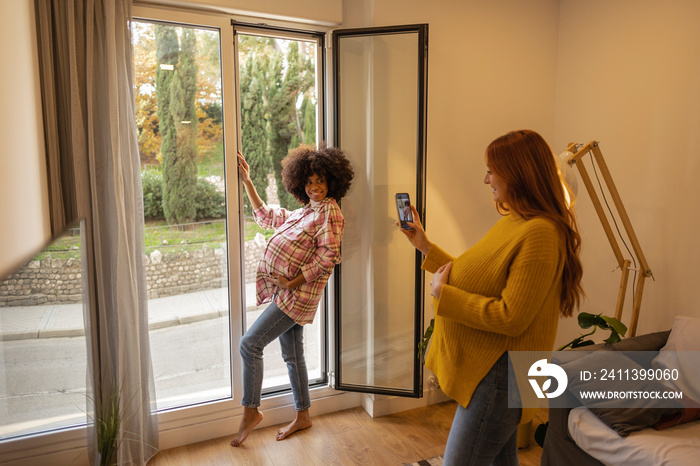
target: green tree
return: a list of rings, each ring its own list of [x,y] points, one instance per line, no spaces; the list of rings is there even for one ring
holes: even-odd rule
[[[312,145],[316,143],[316,106],[312,99],[307,96],[305,96],[300,109],[303,116],[303,120],[304,142]]]
[[[195,100],[197,90],[196,41],[195,31],[190,28],[182,28],[181,50],[175,29],[168,26],[156,25],[157,58],[156,93],[158,104],[159,127],[162,138],[161,150],[163,173],[163,211],[169,223],[185,223],[193,221],[196,215],[195,199],[197,176],[197,118]],[[161,64],[170,65],[164,68]]]
[[[171,188],[176,181],[178,175],[175,162],[177,155],[177,134],[171,110],[172,85],[176,75],[175,70],[179,60],[179,45],[176,30],[173,26],[155,25],[156,49],[156,87],[157,113],[159,121],[159,132],[161,136],[161,142],[160,151],[163,169],[163,190],[162,195],[164,211],[167,219],[172,218],[170,198],[174,194]]]
[[[307,43],[294,41],[289,44],[286,60],[289,65],[285,77],[285,93],[287,93],[292,104],[292,111],[290,115],[290,122],[293,127],[288,128],[292,133],[291,147],[295,147],[302,143],[311,144],[315,143],[315,120],[307,120],[305,112],[311,104],[311,95],[314,91],[315,78],[313,61],[308,56]],[[314,137],[309,137],[311,132]]]
[[[223,166],[223,130],[219,34],[212,31],[168,26],[137,21],[134,28],[135,72],[139,146],[143,163],[163,163],[164,184],[180,173],[173,168],[178,137],[182,143],[184,126],[181,121],[196,122],[196,163]],[[281,205],[295,209],[299,204],[284,189],[281,180],[281,161],[291,149],[302,143],[316,144],[316,104],[314,44],[301,41],[277,39],[255,36],[239,35],[239,51],[242,129],[242,150],[251,164],[253,179],[261,196],[265,197],[268,174],[274,173]],[[183,87],[184,45],[182,53],[178,47],[178,31],[182,31],[182,40],[192,32],[196,35],[196,71],[195,117],[185,116],[173,118],[171,111],[172,89],[176,75]],[[174,66],[172,71],[161,69],[161,64]],[[188,146],[184,152],[191,155],[194,148]],[[170,196],[166,193],[163,202],[170,202]]]
[[[313,94],[315,81],[313,61],[307,57],[309,53],[300,53],[300,41],[288,41],[286,55],[279,47],[271,62],[268,72],[268,103],[270,152],[281,206],[292,209],[298,207],[299,203],[295,198],[284,190],[281,178],[282,167],[281,160],[287,155],[288,151],[302,143],[315,144],[315,118],[307,128],[307,119],[302,110],[304,106],[304,100],[310,102],[308,95]],[[314,137],[307,137],[309,133],[313,133]],[[297,108],[299,100],[302,104]]]
[[[278,188],[277,193],[281,206],[292,209],[300,205],[283,187],[281,176],[282,169],[281,161],[291,149],[302,143],[312,144],[316,143],[316,126],[315,67],[311,44],[299,41],[239,35],[239,52],[243,151],[251,167],[251,176],[259,192],[263,197],[267,183],[267,174],[273,173]]]
[[[268,70],[267,109],[269,150],[276,183],[278,188],[277,193],[281,206],[290,209],[298,208],[299,204],[297,200],[285,190],[282,180],[282,167],[281,162],[288,153],[294,132],[292,119],[294,103],[288,91],[283,68],[284,56],[281,54],[277,54],[272,57]]]
[[[257,190],[263,201],[267,201],[266,189],[268,185],[268,175],[272,170],[272,164],[268,152],[268,141],[265,116],[265,88],[267,84],[266,70],[268,59],[262,52],[267,47],[269,39],[250,36],[244,36],[250,59],[245,61],[240,70],[242,151],[251,169],[251,178]],[[246,210],[250,214],[250,205],[246,200]]]
[[[222,111],[220,41],[218,32],[205,29],[192,29],[196,37],[197,90],[195,98],[198,131],[196,141],[198,149],[198,162],[223,168],[223,124]],[[157,81],[156,75],[171,73],[174,71],[162,70],[157,63],[156,29],[164,27],[148,22],[134,21],[132,27],[132,35],[134,54],[134,74],[136,101],[136,116],[140,156],[142,165],[158,165],[162,162],[160,120],[157,110],[158,106],[157,88],[168,85]],[[181,28],[173,27],[173,31],[176,36]],[[179,60],[171,60],[171,65],[177,64]]]

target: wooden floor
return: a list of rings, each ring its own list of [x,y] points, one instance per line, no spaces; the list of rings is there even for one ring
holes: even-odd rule
[[[149,466],[236,465],[315,465],[324,466],[329,465],[398,466],[443,454],[451,423],[457,404],[451,401],[373,419],[360,407],[314,417],[312,428],[297,433],[282,441],[276,441],[275,436],[279,426],[271,426],[253,431],[241,448],[234,448],[229,445],[234,435],[164,451],[155,456],[148,464]],[[541,448],[532,440],[529,447],[519,450],[520,465],[535,466],[540,464]]]

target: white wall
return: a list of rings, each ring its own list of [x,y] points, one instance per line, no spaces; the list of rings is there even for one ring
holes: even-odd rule
[[[540,0],[524,2],[508,0],[435,1],[407,0],[375,0],[374,25],[429,23],[428,161],[427,224],[431,238],[453,254],[458,254],[481,237],[498,217],[489,188],[482,183],[486,169],[484,155],[489,142],[510,130],[528,128],[536,130],[549,140],[554,136],[554,93],[556,73],[558,2],[554,0]]]
[[[41,120],[41,106],[38,79],[38,65],[33,0],[0,1],[0,39],[3,44],[12,44],[0,48],[0,107],[3,113],[2,125],[0,125],[0,234],[0,276],[11,271],[30,254],[40,248],[50,235],[49,229],[43,141],[43,126]]]
[[[560,4],[558,65],[556,95],[556,119],[554,143],[562,151],[569,142],[598,140],[656,281],[646,280],[637,334],[670,328],[675,314],[700,316],[700,307],[696,295],[700,248],[697,243],[700,205],[700,185],[694,177],[700,170],[700,31],[700,3],[694,0],[657,1],[653,0],[588,0],[562,0]],[[578,207],[580,227],[583,235],[584,286],[588,295],[583,311],[612,315],[618,289],[619,271],[612,272],[615,261],[586,193],[580,191]],[[571,320],[560,327],[558,341],[565,342],[578,335],[578,329]],[[628,308],[622,319],[629,323]]]
[[[523,2],[508,0],[433,1],[405,0],[375,0],[374,21],[376,25],[428,22],[429,26],[429,65],[427,179],[427,230],[432,240],[454,255],[459,254],[482,237],[499,217],[494,206],[490,187],[483,184],[486,169],[484,156],[487,145],[494,139],[511,130],[528,128],[539,131],[550,143],[555,135],[554,109],[557,68],[559,3],[555,0],[543,0]],[[433,315],[432,302],[428,289],[425,307],[428,317]]]
[[[700,164],[695,136],[700,134],[700,54],[696,53],[700,37],[700,3],[690,0],[668,2],[625,0],[615,1],[542,0],[534,2],[472,0],[460,1],[375,0],[372,4],[374,25],[426,22],[430,24],[427,228],[433,239],[455,254],[474,243],[498,217],[490,201],[490,191],[481,184],[484,174],[483,151],[490,140],[511,129],[530,128],[542,133],[558,154],[571,142],[599,141],[656,281],[647,280],[637,334],[670,328],[674,314],[700,315],[700,305],[695,304],[693,290],[700,250],[694,242],[700,222],[695,217],[700,199],[700,184],[692,179]],[[582,311],[613,315],[620,277],[609,245],[582,185],[577,211],[583,239],[584,285],[587,296]],[[563,319],[556,342],[565,343],[580,333],[575,319]],[[630,323],[631,288],[623,321]]]

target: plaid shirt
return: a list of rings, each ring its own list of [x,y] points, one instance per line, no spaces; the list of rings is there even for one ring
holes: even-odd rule
[[[345,220],[335,200],[331,198],[326,198],[315,206],[308,205],[291,212],[285,209],[272,209],[264,204],[254,211],[255,221],[261,228],[276,230],[268,242],[263,256],[258,265],[256,280],[257,305],[271,301],[276,293],[275,304],[287,315],[300,325],[313,322],[322,292],[335,265],[341,262],[340,245],[344,228]],[[300,274],[304,275],[305,283],[293,290],[280,289],[267,280],[271,275],[279,275],[291,280]]]

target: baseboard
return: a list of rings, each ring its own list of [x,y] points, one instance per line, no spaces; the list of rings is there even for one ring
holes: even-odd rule
[[[363,394],[362,401],[362,406],[369,415],[373,417],[379,417],[407,410],[423,407],[442,402],[452,400],[440,390],[436,388],[425,392],[423,398],[410,398],[404,397]]]
[[[234,434],[238,431],[243,409],[239,406],[234,409],[223,409],[209,416],[198,416],[196,422],[188,423],[179,421],[176,426],[169,428],[167,424],[175,424],[175,422],[162,423],[160,427],[159,449],[164,450]],[[341,392],[327,389],[320,393],[313,394],[310,412],[312,417],[328,413],[361,406],[361,395],[357,393]],[[295,409],[291,395],[282,395],[264,399],[260,409],[264,414],[264,420],[255,428],[258,429],[289,422],[295,418]]]
[[[0,442],[0,464],[7,466],[37,466],[88,464],[85,426],[74,428],[69,428],[61,431],[44,434],[31,435],[22,438]]]

